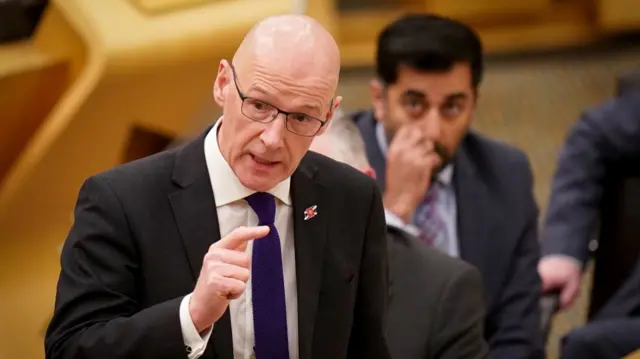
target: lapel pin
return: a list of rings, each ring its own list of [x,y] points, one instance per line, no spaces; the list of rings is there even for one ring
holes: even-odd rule
[[[307,220],[312,218],[316,216],[317,214],[317,210],[316,212],[317,206],[318,205],[314,205],[312,206],[307,208],[304,212],[304,220]]]

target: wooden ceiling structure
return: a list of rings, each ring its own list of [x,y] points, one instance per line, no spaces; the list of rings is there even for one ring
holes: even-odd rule
[[[508,53],[547,50],[584,45],[623,33],[640,31],[640,2],[636,0],[439,0],[373,0],[377,7],[368,7],[365,0],[359,0],[360,8],[349,6],[349,10],[340,11],[338,0],[307,0],[307,13],[323,22],[332,32],[339,42],[342,52],[342,67],[363,66],[372,66],[374,57],[376,38],[381,29],[402,14],[409,12],[425,12],[434,13],[458,19],[472,26],[480,35],[488,53]]]

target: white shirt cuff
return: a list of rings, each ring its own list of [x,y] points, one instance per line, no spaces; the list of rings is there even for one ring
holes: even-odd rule
[[[203,335],[199,334],[194,324],[189,312],[189,302],[191,297],[191,293],[183,298],[180,305],[179,314],[183,340],[185,345],[185,349],[188,355],[188,359],[197,359],[203,354],[205,350],[213,329],[213,325]]]
[[[385,208],[385,215],[386,225],[392,227],[399,229],[413,236],[419,236],[420,230],[414,225],[405,223],[401,218]]]

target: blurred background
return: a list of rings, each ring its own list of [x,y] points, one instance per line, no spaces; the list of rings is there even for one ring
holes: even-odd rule
[[[178,139],[195,135],[220,115],[210,95],[219,59],[231,56],[247,30],[262,18],[279,13],[300,12],[317,18],[334,34],[342,50],[342,70],[340,89],[346,111],[370,107],[368,86],[373,70],[375,40],[381,28],[407,11],[433,12],[459,19],[473,26],[480,34],[488,53],[487,72],[480,93],[479,107],[474,126],[483,132],[524,149],[532,161],[536,183],[535,190],[540,209],[546,208],[558,150],[568,129],[583,110],[614,96],[620,75],[640,69],[640,0],[186,0],[0,0],[0,358],[43,358],[43,334],[51,314],[59,265],[59,249],[72,220],[72,211],[79,186],[88,175],[162,150]],[[579,305],[555,316],[548,344],[550,358],[554,358],[560,336],[585,322],[592,293],[592,276],[586,276]]]

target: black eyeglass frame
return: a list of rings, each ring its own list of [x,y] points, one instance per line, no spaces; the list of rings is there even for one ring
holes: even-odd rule
[[[241,107],[241,111],[243,115],[253,121],[261,123],[269,123],[275,120],[279,114],[285,115],[285,128],[290,132],[303,137],[313,137],[325,126],[328,121],[324,119],[324,121],[312,116],[303,113],[295,112],[290,112],[279,109],[279,108],[264,101],[245,95],[238,85],[237,74],[234,66],[232,64],[231,67],[235,87],[239,96],[242,101]],[[246,114],[244,107],[247,100],[252,100],[256,102],[261,103],[276,111],[273,115],[265,120],[257,120]],[[303,116],[309,120],[316,121],[320,124],[316,130],[311,134],[296,132],[289,127],[289,121],[292,116]],[[330,108],[333,107],[333,98],[330,102]]]

